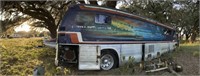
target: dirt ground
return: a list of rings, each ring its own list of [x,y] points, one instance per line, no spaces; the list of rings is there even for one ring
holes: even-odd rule
[[[182,66],[183,66],[183,72],[181,72],[178,74],[185,75],[192,75],[190,74],[195,75],[200,75],[200,62],[199,57],[195,57],[191,54],[189,54],[186,52],[182,52],[181,54],[177,54],[177,55],[174,60],[176,61],[174,62],[176,62]]]

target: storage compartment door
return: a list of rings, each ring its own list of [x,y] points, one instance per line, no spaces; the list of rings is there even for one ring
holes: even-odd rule
[[[79,70],[99,70],[100,68],[100,53],[101,55],[100,51],[100,47],[99,47],[95,45],[82,45],[80,46],[79,55]]]

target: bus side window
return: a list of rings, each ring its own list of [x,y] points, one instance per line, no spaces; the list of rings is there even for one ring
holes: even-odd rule
[[[172,31],[171,30],[167,30],[163,33],[166,35],[172,35]]]
[[[95,19],[95,23],[100,24],[110,24],[111,23],[111,19],[110,16],[108,16],[100,14],[96,14]]]
[[[89,12],[79,12],[76,17],[75,19],[75,23],[78,25],[88,25],[92,23],[93,21],[94,14]]]

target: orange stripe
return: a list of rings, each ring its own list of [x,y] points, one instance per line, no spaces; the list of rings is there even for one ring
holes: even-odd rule
[[[72,43],[79,43],[78,37],[77,34],[73,33],[71,33],[70,36]]]

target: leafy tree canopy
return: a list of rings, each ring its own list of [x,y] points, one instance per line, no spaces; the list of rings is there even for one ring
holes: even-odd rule
[[[5,31],[9,28],[14,26],[22,24],[25,21],[29,21],[31,26],[40,27],[44,27],[50,31],[51,35],[52,38],[56,38],[56,30],[63,16],[69,5],[73,4],[82,3],[86,3],[84,2],[89,0],[68,0],[66,1],[2,1],[1,15],[4,15],[5,18],[2,20],[1,21],[2,24],[1,25],[2,30],[0,31]],[[111,7],[115,7],[116,3],[116,1],[107,1],[107,4],[103,4],[106,6]],[[97,6],[97,1],[90,1],[90,4],[96,4]],[[110,5],[107,5],[108,4]]]

